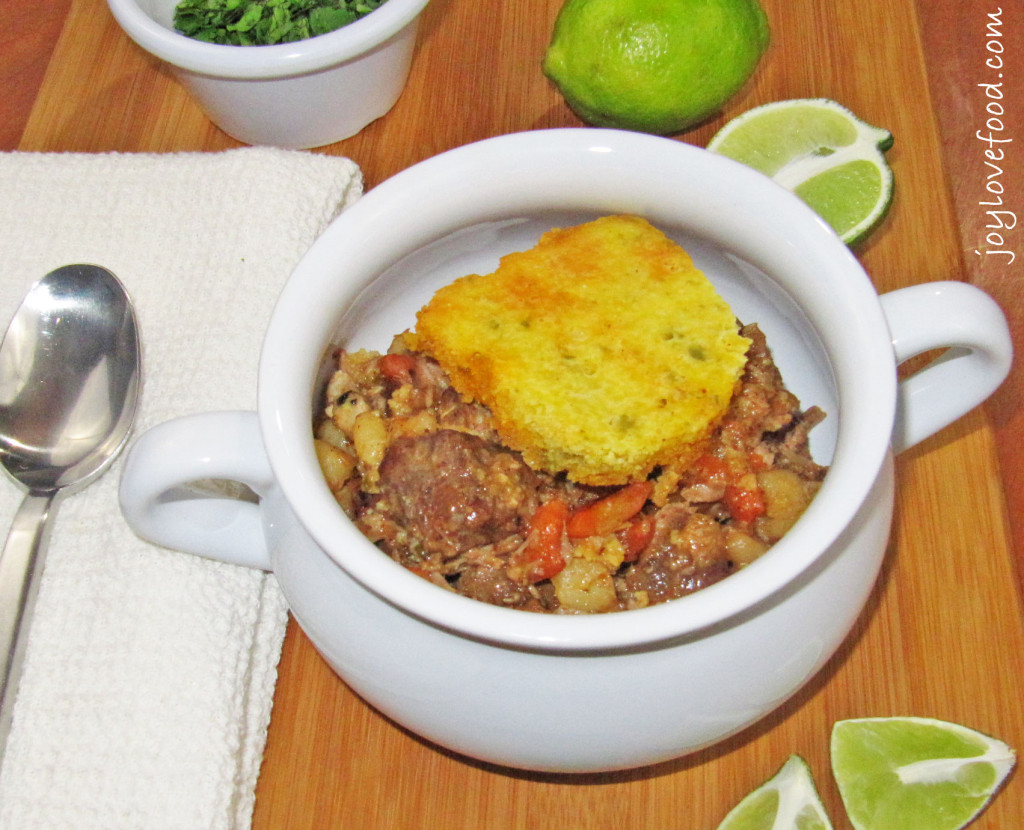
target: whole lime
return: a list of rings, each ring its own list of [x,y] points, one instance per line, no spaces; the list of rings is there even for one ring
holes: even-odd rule
[[[767,18],[757,0],[567,0],[558,14],[542,70],[557,86],[573,110],[589,124],[667,135],[680,132],[709,118],[746,83],[767,48],[770,36]]]

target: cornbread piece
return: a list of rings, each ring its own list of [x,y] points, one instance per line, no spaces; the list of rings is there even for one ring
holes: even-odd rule
[[[493,414],[498,434],[534,468],[566,475],[583,484],[609,485],[644,479],[656,465],[685,462],[695,457],[726,409],[744,368],[750,341],[740,335],[734,314],[681,248],[646,221],[636,216],[609,216],[571,228],[550,230],[533,249],[504,256],[494,274],[466,276],[439,290],[418,315],[416,330],[405,335],[408,347],[432,355],[448,373],[456,390],[466,399],[486,405]]]

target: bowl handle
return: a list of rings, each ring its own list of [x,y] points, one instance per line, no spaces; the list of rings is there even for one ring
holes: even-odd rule
[[[883,294],[880,299],[890,330],[898,363],[933,349],[946,349],[926,366],[900,382],[892,444],[895,452],[900,452],[922,441],[962,416],[989,397],[1008,375],[1012,358],[1012,341],[1006,319],[998,304],[985,292],[969,284],[953,281],[940,281],[916,285]]]
[[[192,415],[165,422],[142,433],[127,454],[120,481],[119,498],[125,520],[137,535],[155,544],[235,564],[270,570],[271,565],[258,502],[276,484],[262,442],[256,412],[226,411]]]

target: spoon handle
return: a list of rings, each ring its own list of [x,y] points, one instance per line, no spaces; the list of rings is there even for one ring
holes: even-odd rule
[[[51,523],[49,520],[55,512],[54,492],[29,493],[23,500],[15,516],[0,558],[0,662],[0,759],[10,730],[15,699],[28,639],[31,616],[38,590]]]

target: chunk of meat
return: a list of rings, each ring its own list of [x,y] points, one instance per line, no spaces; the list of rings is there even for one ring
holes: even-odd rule
[[[645,592],[649,602],[653,604],[681,597],[719,581],[730,573],[732,568],[725,546],[725,537],[721,526],[713,519],[705,515],[693,512],[685,504],[668,504],[656,513],[653,537],[636,562],[625,574],[626,585],[633,592]]]
[[[721,443],[735,451],[746,452],[754,449],[761,441],[764,434],[783,430],[791,425],[795,412],[799,412],[799,401],[784,387],[781,376],[772,359],[764,335],[756,325],[748,325],[741,328],[741,333],[752,341],[742,384],[735,395],[726,416],[722,420],[719,432]]]
[[[474,564],[467,567],[458,579],[457,586],[458,592],[476,600],[507,607],[522,607],[534,600],[527,588],[511,579],[503,568],[495,567],[484,564]]]
[[[373,504],[374,510],[407,530],[427,554],[439,554],[444,559],[452,559],[472,548],[488,544],[509,535],[525,533],[527,521],[537,507],[539,483],[536,474],[515,454],[477,436],[453,430],[440,430],[422,435],[402,437],[391,443],[380,466],[380,494]]]

